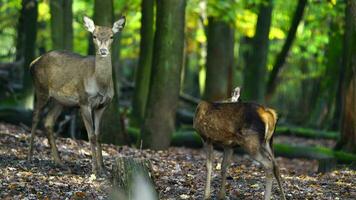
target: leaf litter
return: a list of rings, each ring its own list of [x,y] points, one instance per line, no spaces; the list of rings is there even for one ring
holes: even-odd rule
[[[88,142],[81,140],[75,140],[67,138],[57,138],[56,142],[62,158],[66,167],[62,168],[55,165],[50,158],[50,149],[46,138],[42,135],[36,137],[34,157],[32,162],[26,162],[29,133],[17,126],[0,123],[0,199],[107,199],[114,190],[109,179],[97,177],[91,173],[91,166],[90,147]],[[151,160],[154,181],[160,198],[165,200],[182,199],[202,199],[203,197],[206,174],[205,169],[205,155],[202,149],[195,149],[172,147],[164,151],[142,150],[125,146],[121,147],[103,144],[103,155],[106,168],[110,173],[112,168],[111,164],[116,156],[129,156]],[[325,173],[317,173],[318,162],[316,160],[290,159],[278,157],[277,161],[280,167],[287,199],[356,199],[356,172],[344,165],[333,171]],[[264,175],[263,168],[257,163],[245,155],[235,155],[228,172],[226,191],[227,191],[227,199],[262,199],[264,190]],[[214,151],[215,158],[212,179],[212,196],[214,200],[219,190],[222,152]],[[276,182],[274,180],[273,191],[273,199],[280,199],[279,192]]]

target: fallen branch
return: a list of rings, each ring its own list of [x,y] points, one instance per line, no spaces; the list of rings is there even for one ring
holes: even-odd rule
[[[313,129],[300,127],[286,126],[278,126],[276,129],[276,133],[278,134],[295,136],[307,138],[316,139],[329,139],[338,140],[339,136],[339,134],[338,132],[328,131],[317,130]]]

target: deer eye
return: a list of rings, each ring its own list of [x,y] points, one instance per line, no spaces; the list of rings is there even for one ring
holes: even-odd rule
[[[93,38],[96,39],[97,38],[94,34]]]
[[[113,39],[113,36],[111,36],[110,39]]]

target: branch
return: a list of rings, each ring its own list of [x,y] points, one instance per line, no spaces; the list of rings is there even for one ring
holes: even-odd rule
[[[298,3],[292,22],[291,27],[288,33],[287,38],[281,51],[278,55],[274,66],[270,75],[267,83],[266,94],[265,98],[268,101],[274,93],[277,86],[278,76],[286,60],[289,51],[296,36],[297,29],[300,22],[303,16],[304,11],[307,4],[307,0],[299,0]]]

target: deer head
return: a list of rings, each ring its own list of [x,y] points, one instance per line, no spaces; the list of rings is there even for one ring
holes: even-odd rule
[[[101,57],[106,57],[110,55],[111,45],[113,41],[114,35],[119,32],[124,28],[126,19],[124,18],[126,17],[122,17],[114,23],[112,28],[103,26],[99,26],[94,24],[93,20],[88,17],[84,16],[84,23],[85,27],[88,31],[92,33],[92,36],[96,51],[96,54],[100,56]]]

